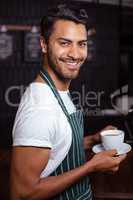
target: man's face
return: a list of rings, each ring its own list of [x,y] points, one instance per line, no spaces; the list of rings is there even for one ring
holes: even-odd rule
[[[85,60],[87,56],[87,32],[85,26],[82,24],[77,24],[71,21],[67,20],[57,20],[54,25],[53,30],[49,38],[49,40],[47,46],[47,51],[46,55],[48,63],[48,65],[54,72],[56,76],[62,80],[71,80],[77,77],[78,74],[81,66]]]

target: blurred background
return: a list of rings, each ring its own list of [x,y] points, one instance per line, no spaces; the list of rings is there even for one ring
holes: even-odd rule
[[[131,146],[133,142],[133,116],[132,112],[133,108],[133,0],[68,0],[67,2],[71,4],[74,3],[86,9],[89,17],[90,28],[88,32],[88,58],[81,70],[80,75],[77,79],[73,81],[70,88],[72,97],[75,103],[83,107],[84,111],[85,127],[85,135],[92,134],[99,130],[108,124],[112,124],[125,131],[126,135],[125,139]],[[47,1],[39,0],[11,0],[0,0],[0,200],[9,200],[9,173],[12,138],[12,129],[15,116],[21,97],[29,83],[34,80],[41,66],[41,52],[39,42],[40,33],[39,32],[39,25],[41,17],[44,15],[49,5],[57,5],[58,2],[63,2],[65,1],[51,0]],[[115,176],[109,175],[101,175],[97,174],[92,176],[94,195],[96,200],[117,199],[133,199],[132,185],[133,179],[133,160],[131,152],[119,172]]]

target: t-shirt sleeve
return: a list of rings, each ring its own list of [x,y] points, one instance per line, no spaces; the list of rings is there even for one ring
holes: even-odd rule
[[[28,146],[43,147],[52,148],[53,146],[55,131],[55,119],[53,113],[44,109],[35,109],[37,110],[32,110],[26,114],[22,114],[19,116],[17,116],[17,118],[15,121],[13,131],[13,146]]]

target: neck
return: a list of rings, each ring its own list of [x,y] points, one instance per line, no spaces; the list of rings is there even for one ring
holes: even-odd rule
[[[57,90],[64,91],[68,90],[70,85],[70,80],[63,80],[58,77],[50,67],[46,68],[45,66],[45,68],[49,74],[53,81],[57,89]]]
[[[45,65],[45,67],[43,66],[47,71],[49,74],[54,83],[56,88],[58,89],[56,90],[64,91],[68,90],[70,85],[70,82],[72,81],[68,80],[62,80],[58,78],[58,77],[51,68]],[[37,79],[36,77],[35,82],[39,82],[44,83],[45,82],[43,78],[38,74]]]

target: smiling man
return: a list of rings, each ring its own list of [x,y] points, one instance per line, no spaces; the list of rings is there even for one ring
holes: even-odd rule
[[[55,81],[55,83],[56,87],[60,90],[67,90],[69,86],[71,80],[77,77],[81,66],[84,62],[87,56],[87,33],[85,25],[64,19],[57,19],[53,26],[53,29],[48,41],[42,36],[41,39],[41,44],[43,52],[48,52],[44,54],[44,65],[48,72],[57,79],[58,83],[60,80],[59,87]]]
[[[69,86],[72,79],[76,78],[82,65],[87,57],[87,26],[88,18],[85,10],[74,7],[69,7],[66,5],[59,5],[58,7],[50,9],[47,14],[41,21],[41,37],[40,41],[44,60],[42,68],[34,82],[29,85],[22,98],[20,104],[16,117],[13,130],[13,145],[11,169],[11,200],[40,200],[44,199],[63,200],[91,200],[92,196],[89,175],[93,172],[117,171],[121,162],[125,159],[126,155],[118,156],[116,158],[116,150],[109,151],[105,151],[93,156],[91,160],[85,162],[84,148],[89,148],[89,146],[98,141],[100,138],[98,134],[96,134],[83,140],[83,116],[81,111],[76,109],[69,95]]]

